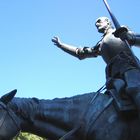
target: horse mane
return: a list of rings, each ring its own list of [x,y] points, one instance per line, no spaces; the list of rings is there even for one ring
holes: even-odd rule
[[[26,98],[14,97],[11,102],[10,101],[8,105],[16,114],[24,119],[28,119],[29,120],[35,116],[32,115],[36,115],[36,117],[42,117],[42,119],[46,119],[47,117],[47,113],[46,115],[45,110],[50,110],[50,111],[54,109],[53,107],[54,106],[58,106],[57,105],[59,102],[59,107],[64,106],[70,104],[74,104],[74,108],[76,107],[75,105],[77,105],[77,107],[87,104],[88,101],[92,99],[95,94],[95,92],[93,92],[89,93],[81,94],[70,97],[59,98],[49,99],[40,99],[35,97],[31,98]],[[52,105],[48,105],[51,104],[53,103],[53,106]]]
[[[85,123],[82,129],[84,129],[88,130],[88,125],[89,127],[91,123],[95,121],[98,116],[102,113],[102,111],[106,105],[107,101],[108,103],[109,96],[101,93],[98,93],[98,97],[96,92],[93,92],[89,93],[81,94],[70,97],[59,98],[49,99],[27,98],[23,98],[15,97],[12,100],[8,105],[11,110],[22,120],[21,131],[26,132],[32,133],[43,137],[47,137],[50,138],[55,137],[54,139],[62,136],[71,130],[77,125],[81,125],[82,124],[80,123],[85,121]],[[82,130],[85,134],[86,130]],[[96,97],[94,100],[95,95]],[[92,115],[95,114],[95,116]],[[82,131],[81,134],[83,133]]]

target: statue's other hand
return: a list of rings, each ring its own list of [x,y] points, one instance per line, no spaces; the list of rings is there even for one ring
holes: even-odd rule
[[[53,44],[59,47],[61,46],[61,43],[59,38],[55,36],[55,37],[52,38],[52,42],[55,43]]]
[[[114,32],[114,36],[123,40],[127,39],[128,31],[128,29],[124,26],[123,26],[119,28]]]
[[[118,38],[119,38],[124,41],[125,40],[127,40],[130,45],[134,45],[136,40],[135,41],[135,36],[133,32],[129,30],[128,29],[127,27],[123,26],[121,27],[114,32],[114,36]]]

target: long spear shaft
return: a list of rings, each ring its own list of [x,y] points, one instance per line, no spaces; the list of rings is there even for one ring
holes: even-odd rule
[[[114,15],[111,11],[111,10],[107,2],[107,0],[103,0],[104,3],[108,11],[113,22],[116,29],[120,28],[121,27],[118,21]]]
[[[114,15],[111,11],[111,10],[107,2],[107,0],[103,0],[104,3],[109,13],[114,25],[116,29],[119,29],[121,27],[118,21]],[[136,63],[138,68],[140,68],[140,65],[133,52],[131,49],[130,45],[127,40],[124,40],[124,41],[126,45],[130,50],[131,54],[134,59]]]

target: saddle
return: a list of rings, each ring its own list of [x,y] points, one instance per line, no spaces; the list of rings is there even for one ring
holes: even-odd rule
[[[132,99],[126,94],[125,93],[124,88],[125,84],[123,80],[119,79],[115,79],[115,82],[114,80],[113,84],[112,88],[111,88],[104,93],[107,94],[113,97],[113,102],[116,109],[121,115],[132,118],[133,117],[138,115],[138,110],[137,112],[136,106]]]

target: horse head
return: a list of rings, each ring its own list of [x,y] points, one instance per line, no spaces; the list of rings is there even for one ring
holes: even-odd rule
[[[12,100],[15,95],[17,91],[18,90],[14,90],[4,95],[0,98],[0,140],[9,140],[11,139],[18,133],[20,129],[20,125],[18,124],[20,124],[18,120],[18,118],[12,110],[7,106],[10,101]]]

